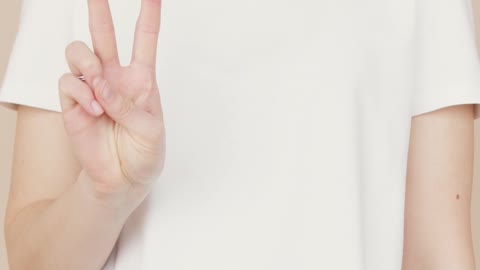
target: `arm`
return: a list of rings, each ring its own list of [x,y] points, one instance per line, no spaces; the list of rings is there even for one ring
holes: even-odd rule
[[[59,81],[59,92],[62,114],[20,106],[18,113],[11,188],[7,210],[5,229],[9,259],[11,270],[54,270],[58,269],[79,270],[99,270],[105,262],[127,218],[148,194],[152,186],[163,170],[165,151],[165,135],[160,97],[155,76],[156,53],[160,24],[160,0],[143,0],[136,28],[133,54],[130,66],[120,66],[111,14],[107,0],[88,0],[89,22],[94,51],[81,42],[74,42],[67,47],[66,56],[71,72],[61,77]],[[85,81],[77,79],[81,74]]]
[[[11,270],[30,269],[100,269],[105,262],[129,213],[126,208],[108,204],[95,198],[88,185],[89,180],[85,174],[81,174],[81,168],[75,158],[63,126],[62,114],[23,106],[19,106],[18,112],[11,187],[5,223],[6,240]]]
[[[471,189],[473,174],[473,142],[474,136],[473,105],[460,105],[445,108],[413,117],[412,123],[408,161],[406,195],[404,249],[403,270],[445,270],[454,269],[475,270],[470,218]]]

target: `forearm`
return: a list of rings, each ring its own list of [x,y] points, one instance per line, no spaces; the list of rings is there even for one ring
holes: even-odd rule
[[[106,261],[131,210],[118,204],[114,205],[101,200],[94,196],[89,187],[90,181],[82,172],[78,180],[59,197],[53,200],[42,201],[31,204],[15,215],[6,226],[6,232],[7,248],[11,270],[42,269],[54,270],[58,269],[81,270],[89,269],[93,270],[100,269]]]

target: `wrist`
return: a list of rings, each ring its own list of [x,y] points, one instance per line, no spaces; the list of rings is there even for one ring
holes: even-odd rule
[[[77,181],[80,188],[87,198],[88,201],[97,206],[121,215],[129,215],[145,198],[148,194],[148,191],[146,187],[125,187],[124,189],[112,191],[111,189],[103,188],[99,187],[89,175],[83,170],[80,173]]]

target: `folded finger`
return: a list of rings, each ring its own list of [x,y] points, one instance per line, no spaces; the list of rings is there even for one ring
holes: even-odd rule
[[[82,76],[91,88],[94,88],[98,83],[102,77],[103,68],[101,63],[99,59],[84,42],[75,41],[68,45],[66,49],[66,56],[68,64],[72,74],[76,76]]]
[[[73,74],[64,74],[59,80],[59,93],[62,110],[64,112],[72,110],[78,104],[87,112],[94,116],[98,116],[103,113],[103,109],[96,100],[93,92],[89,86],[80,80]]]

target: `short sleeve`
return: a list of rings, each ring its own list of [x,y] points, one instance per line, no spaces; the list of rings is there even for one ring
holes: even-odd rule
[[[475,104],[475,118],[480,118],[480,62],[476,45],[473,11],[471,0],[416,0],[416,15],[414,49],[414,66],[413,70],[415,74],[412,108],[412,116],[428,112],[445,107],[463,104]]]
[[[65,60],[65,48],[72,39],[72,1],[66,0],[52,0],[47,2],[35,0],[24,0],[21,13],[19,29],[9,58],[3,83],[0,92],[0,104],[12,108],[16,108],[18,104],[49,110],[60,112],[61,108],[58,93],[58,80],[62,74],[68,72],[68,65]]]

